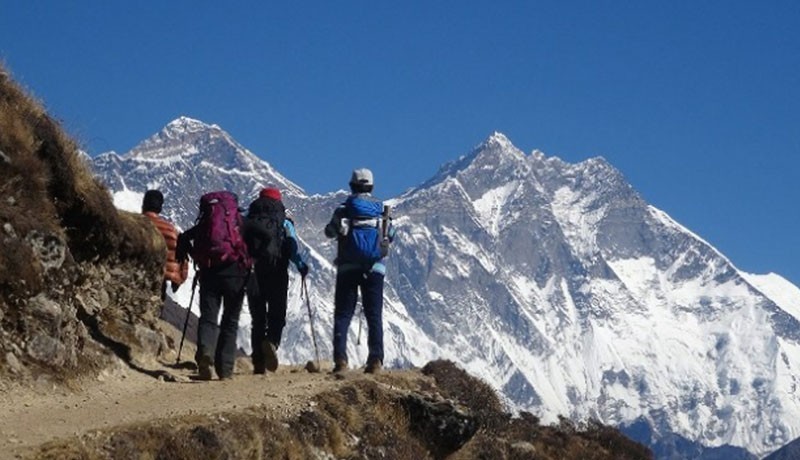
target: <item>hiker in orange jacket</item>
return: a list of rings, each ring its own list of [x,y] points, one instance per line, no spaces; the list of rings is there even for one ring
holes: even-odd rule
[[[164,197],[162,193],[158,190],[148,190],[144,196],[142,204],[142,213],[150,219],[164,238],[167,246],[167,256],[164,268],[164,280],[161,291],[163,301],[166,297],[166,284],[169,280],[172,285],[172,291],[176,292],[181,284],[185,281],[188,275],[188,261],[178,262],[176,258],[176,250],[178,238],[178,232],[173,224],[159,216],[162,210]]]

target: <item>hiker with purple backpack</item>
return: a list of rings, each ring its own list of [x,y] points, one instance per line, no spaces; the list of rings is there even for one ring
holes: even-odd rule
[[[200,315],[198,329],[196,359],[200,380],[211,380],[213,366],[219,379],[229,379],[233,376],[239,319],[251,266],[251,260],[241,232],[243,223],[236,194],[225,191],[204,194],[200,200],[200,210],[196,225],[181,235],[178,244],[178,260],[185,260],[188,254],[194,260],[200,285]],[[221,324],[217,323],[220,306],[223,310]]]

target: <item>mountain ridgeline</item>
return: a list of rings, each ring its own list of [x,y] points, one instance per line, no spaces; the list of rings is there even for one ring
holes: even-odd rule
[[[694,458],[711,458],[726,451],[726,458],[752,458],[778,449],[800,434],[800,402],[797,387],[800,364],[800,322],[754,283],[760,278],[740,272],[723,254],[659,210],[648,204],[613,166],[600,157],[572,164],[536,151],[526,155],[497,132],[466,155],[442,167],[429,181],[391,200],[399,237],[389,258],[384,312],[387,366],[420,366],[433,359],[450,359],[496,388],[510,407],[533,412],[545,422],[556,422],[559,416],[630,428],[628,434],[658,449],[660,457],[696,451]],[[166,196],[165,214],[185,229],[194,223],[199,195],[218,188],[236,192],[245,205],[266,184],[280,187],[311,260],[311,301],[319,313],[317,325],[322,354],[330,355],[335,246],[321,232],[343,192],[312,196],[242,146],[218,126],[182,117],[126,154],[106,153],[93,159],[94,170],[112,190],[120,207],[134,208],[146,188],[160,188]],[[287,362],[304,362],[314,353],[296,276],[292,278],[286,338],[280,357]],[[367,347],[358,344],[354,325],[349,351],[355,362],[364,362]],[[248,318],[243,319],[240,344],[247,350]],[[184,287],[175,298],[185,306],[190,295]]]

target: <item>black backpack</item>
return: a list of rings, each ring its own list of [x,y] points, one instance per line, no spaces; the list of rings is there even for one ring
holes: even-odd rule
[[[251,203],[245,225],[244,238],[250,254],[259,265],[273,266],[288,265],[288,258],[284,222],[286,218],[285,207],[281,201],[263,197]]]

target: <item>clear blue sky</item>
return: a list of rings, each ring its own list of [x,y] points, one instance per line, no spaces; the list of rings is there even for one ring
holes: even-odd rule
[[[800,168],[800,1],[482,2],[368,2],[364,1],[238,2],[230,3],[195,1],[156,2],[0,2],[0,58],[93,155],[110,149],[123,153],[181,114],[218,124],[309,192],[325,192],[344,187],[352,167],[366,165],[375,170],[378,194],[391,197],[429,178],[441,164],[465,153],[497,129],[527,153],[535,148],[573,163],[600,154],[617,166],[644,197],[717,247],[744,271],[775,271],[800,285],[800,215],[797,173]]]

